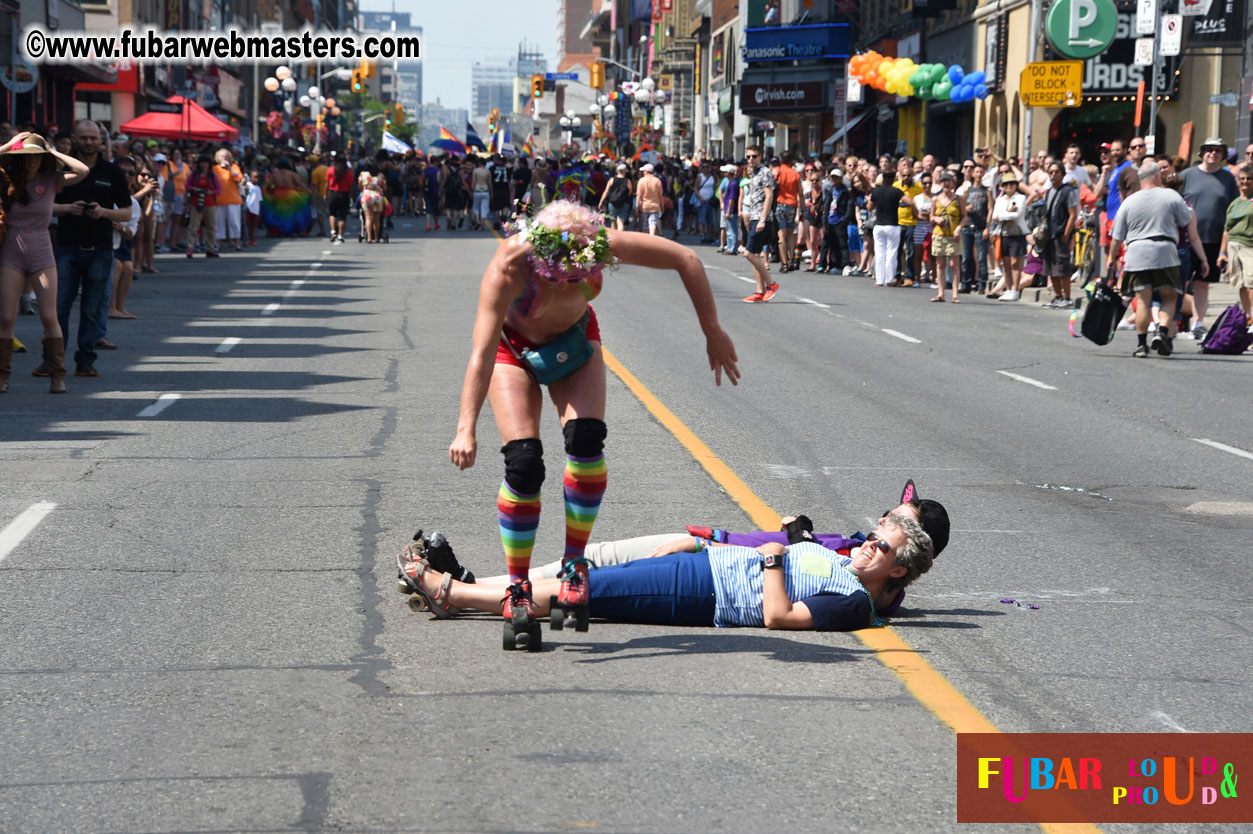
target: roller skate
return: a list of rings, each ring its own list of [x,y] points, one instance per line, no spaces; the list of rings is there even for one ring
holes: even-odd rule
[[[503,611],[504,621],[502,646],[504,650],[525,649],[535,653],[542,649],[542,639],[539,621],[533,617],[532,586],[530,581],[524,579],[509,585],[503,600]]]
[[[449,574],[456,580],[469,584],[475,584],[475,576],[470,570],[460,565],[444,534],[434,530],[429,537],[423,537],[423,531],[419,529],[402,555],[409,560],[426,559],[433,570]]]
[[[588,561],[581,556],[565,561],[557,578],[563,581],[558,595],[550,597],[550,628],[558,632],[571,622],[577,632],[588,632]]]
[[[431,567],[430,562],[424,557],[412,558],[411,546],[396,556],[398,571],[398,592],[407,597],[407,603],[411,611],[418,613],[429,611],[438,618],[445,619],[450,618],[461,612],[449,603],[450,590],[453,576],[445,571],[438,591],[431,593],[427,592],[423,586],[421,580],[425,570]]]

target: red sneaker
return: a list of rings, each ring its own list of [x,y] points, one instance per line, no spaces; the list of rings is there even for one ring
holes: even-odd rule
[[[764,301],[764,294],[760,292],[754,292],[754,293],[743,298],[742,301],[746,303],[756,303]]]
[[[779,289],[777,282],[768,285],[761,297],[761,301],[766,302],[772,299],[777,293]]]

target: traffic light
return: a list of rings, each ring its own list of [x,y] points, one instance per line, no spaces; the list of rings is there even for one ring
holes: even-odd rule
[[[603,89],[604,85],[604,67],[599,61],[595,61],[591,64],[590,71],[590,79],[589,86],[596,89]]]
[[[494,108],[489,116],[488,125],[488,133],[495,135],[499,121],[499,108]]]
[[[384,111],[384,126],[385,130],[390,131],[392,126],[392,111]]]
[[[536,74],[531,76],[531,94],[533,99],[538,99],[543,97],[544,89],[544,76],[541,74]]]
[[[403,104],[397,102],[394,106],[394,114],[392,118],[393,123],[398,125],[404,123],[404,109]]]
[[[360,93],[364,91],[364,86],[362,72],[359,68],[352,71],[351,82],[351,89],[353,93]]]
[[[362,60],[360,66],[360,70],[363,78],[374,78],[376,74],[376,62],[364,60]]]

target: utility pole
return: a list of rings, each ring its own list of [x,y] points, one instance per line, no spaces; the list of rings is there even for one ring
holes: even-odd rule
[[[1028,63],[1036,61],[1037,58],[1041,25],[1041,12],[1042,0],[1032,0],[1029,21],[1029,42]],[[1034,107],[1026,107],[1023,121],[1022,154],[1022,163],[1025,171],[1032,153],[1032,140]]]
[[[1149,122],[1146,136],[1152,138],[1146,140],[1146,145],[1151,143],[1153,147],[1153,154],[1157,154],[1156,141],[1156,122],[1158,106],[1158,97],[1159,71],[1161,63],[1160,46],[1161,15],[1160,0],[1155,0],[1154,5],[1154,19],[1152,36],[1153,40],[1152,55],[1153,61],[1152,66],[1149,105]]]

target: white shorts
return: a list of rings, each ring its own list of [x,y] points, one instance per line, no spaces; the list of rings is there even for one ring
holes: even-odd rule
[[[241,235],[241,205],[217,205],[217,223],[216,240],[233,239],[239,239]]]
[[[644,212],[643,216],[646,222],[647,227],[651,230],[659,225],[661,216],[661,212]]]

